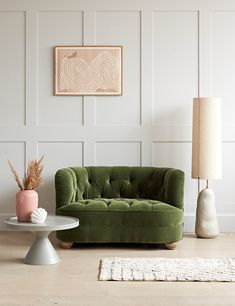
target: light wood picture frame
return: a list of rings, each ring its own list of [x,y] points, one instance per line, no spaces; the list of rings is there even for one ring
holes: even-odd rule
[[[122,95],[122,46],[54,46],[54,95],[71,96],[75,95],[94,96],[92,95],[99,96]]]

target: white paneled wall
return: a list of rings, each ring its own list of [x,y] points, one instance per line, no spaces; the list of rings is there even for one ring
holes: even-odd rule
[[[141,154],[141,143],[139,142],[114,142],[108,141],[110,142],[97,142],[95,146],[95,150],[96,160],[95,164],[97,165],[112,166],[117,166],[121,165],[126,166],[140,166]],[[112,152],[112,154],[109,153]]]
[[[25,16],[25,12],[4,12],[0,11],[0,39],[1,43],[0,70],[0,99],[1,103],[0,120],[0,126],[14,126],[23,125],[25,122],[25,81],[25,56],[26,52],[25,47],[25,25],[26,21]]]
[[[79,96],[71,97],[61,96],[59,98],[53,95],[53,53],[52,46],[57,45],[82,45],[83,41],[83,13],[80,11],[44,11],[42,12],[38,12],[38,62],[38,125],[51,125],[55,126],[60,125],[83,125],[83,98]]]
[[[99,12],[101,11],[95,13],[95,43],[99,45],[123,45],[123,95],[115,98],[109,97],[104,98],[100,97],[96,97],[96,125],[140,125],[141,85],[141,81],[140,77],[141,69],[141,16],[140,12],[122,11],[113,11]],[[122,108],[123,112],[119,112]]]
[[[235,195],[233,183],[235,175],[235,120],[235,0],[122,0],[118,1],[110,0],[0,0],[0,169],[0,222],[14,213],[14,198],[17,188],[6,161],[10,158],[22,177],[28,159],[45,155],[44,184],[39,191],[41,205],[53,214],[55,208],[54,175],[57,169],[68,166],[97,165],[165,166],[174,167],[184,170],[186,175],[185,192],[185,231],[193,231],[197,194],[197,181],[190,179],[191,163],[191,140],[192,98],[199,95],[204,96],[214,95],[222,97],[223,139],[223,179],[213,183],[217,202],[217,209],[221,231],[235,231]],[[123,96],[110,97],[53,96],[53,46],[58,45],[123,45]]]
[[[223,110],[222,116],[224,124],[228,125],[235,125],[235,116],[234,118],[235,110],[235,59],[234,55],[235,51],[235,37],[234,33],[235,25],[235,11],[216,11],[218,12],[213,12],[211,17],[212,21],[212,57],[211,55],[212,65],[211,69],[212,75],[212,89],[213,95],[223,97]]]

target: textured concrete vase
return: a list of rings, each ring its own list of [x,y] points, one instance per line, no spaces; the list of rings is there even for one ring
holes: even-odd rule
[[[198,197],[197,204],[196,220],[195,229],[196,234],[198,238],[212,238],[216,237],[219,233],[218,223],[216,214],[214,193],[211,189],[207,188],[201,191]]]

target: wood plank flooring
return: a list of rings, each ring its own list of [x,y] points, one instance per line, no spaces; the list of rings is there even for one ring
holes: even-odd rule
[[[134,245],[99,245],[79,246],[70,250],[64,250],[59,248],[54,236],[51,237],[61,259],[61,264],[49,266],[32,266],[23,264],[23,259],[33,238],[32,233],[8,232],[0,232],[0,306],[11,306],[20,305],[24,306],[33,305],[92,306],[141,306],[221,306],[235,306],[235,283],[170,282],[102,282],[97,280],[100,258],[117,256],[132,257],[233,257],[235,253],[235,233],[221,235],[215,239],[208,240],[196,239],[194,235],[185,235],[184,240],[178,244],[177,249],[173,251],[166,250],[159,248]]]

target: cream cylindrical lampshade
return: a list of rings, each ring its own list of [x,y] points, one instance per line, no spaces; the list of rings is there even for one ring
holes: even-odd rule
[[[222,177],[221,164],[221,98],[193,98],[193,123],[192,146],[192,178],[208,179],[219,179]]]

